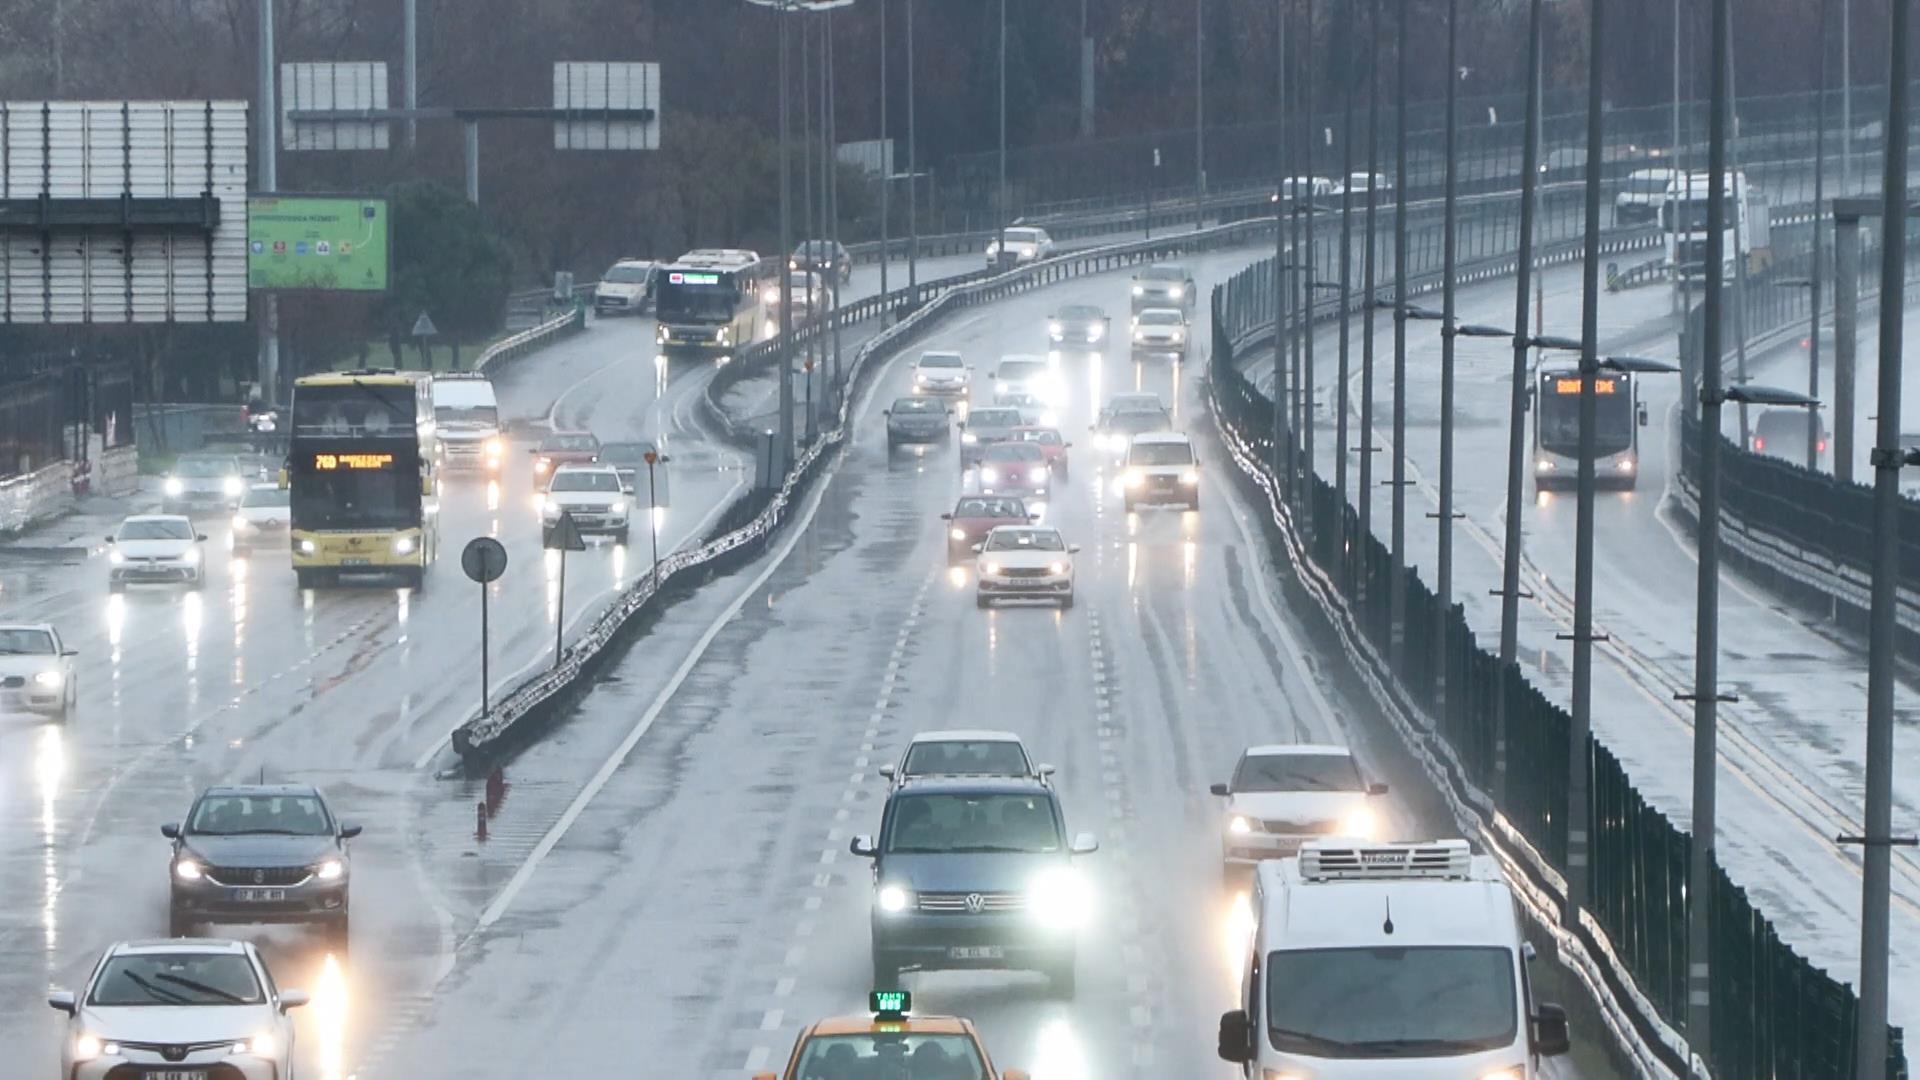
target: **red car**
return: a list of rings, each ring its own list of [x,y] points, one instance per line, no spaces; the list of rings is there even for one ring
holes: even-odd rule
[[[948,524],[947,541],[948,560],[950,564],[970,560],[974,557],[973,546],[981,542],[993,528],[1004,525],[1028,525],[1039,519],[1030,513],[1021,498],[1003,496],[965,496],[960,498],[952,512],[940,516]]]
[[[599,439],[589,432],[553,432],[544,438],[530,451],[534,456],[534,469],[537,476],[546,476],[559,466],[566,464],[591,464],[597,462],[600,448]]]
[[[1034,443],[1010,440],[988,446],[983,453],[978,471],[979,489],[982,494],[1045,495],[1051,486],[1052,475],[1045,453]]]
[[[1065,440],[1058,428],[1034,426],[1015,428],[1013,440],[1038,445],[1052,474],[1064,482],[1069,477],[1069,462],[1067,452],[1072,444]]]

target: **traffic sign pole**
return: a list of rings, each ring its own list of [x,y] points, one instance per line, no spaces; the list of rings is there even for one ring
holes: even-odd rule
[[[556,617],[554,667],[558,667],[563,653],[565,573],[566,556],[569,551],[585,551],[585,543],[576,523],[569,511],[563,509],[552,526],[546,529],[543,536],[543,548],[559,551],[558,593]]]
[[[481,717],[490,716],[490,693],[488,607],[488,585],[502,576],[507,564],[506,550],[496,539],[482,536],[469,541],[462,551],[461,562],[463,570],[470,579],[481,585]]]

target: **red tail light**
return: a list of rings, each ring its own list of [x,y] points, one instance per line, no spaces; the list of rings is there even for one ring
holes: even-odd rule
[[[1825,439],[1821,439],[1816,442],[1816,448],[1817,452],[1824,453],[1827,448],[1827,442]]]
[[[1801,344],[1803,349],[1810,349],[1811,345],[1811,338],[1803,338]]]
[[[1765,450],[1765,441],[1761,436],[1753,436],[1753,447],[1756,452]]]

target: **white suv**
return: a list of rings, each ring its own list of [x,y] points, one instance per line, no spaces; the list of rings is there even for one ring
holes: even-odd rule
[[[1140,505],[1184,504],[1193,510],[1199,510],[1199,462],[1188,436],[1175,432],[1151,432],[1134,435],[1128,446],[1123,476],[1125,509],[1130,512]]]
[[[914,393],[966,396],[970,390],[971,370],[960,353],[948,351],[928,351],[922,353],[914,365]]]
[[[253,944],[226,940],[177,938],[116,943],[100,958],[81,994],[58,990],[47,997],[48,1005],[68,1016],[62,1047],[61,1076],[67,1080],[105,1080],[109,1077],[218,1077],[236,1080],[279,1080],[291,1074],[295,1030],[286,1012],[309,1002],[305,992],[278,989]]]
[[[1306,841],[1330,835],[1362,841],[1378,841],[1384,831],[1372,801],[1388,792],[1386,784],[1366,782],[1349,749],[1336,745],[1286,744],[1249,747],[1240,757],[1229,782],[1212,784],[1212,794],[1226,799],[1222,820],[1222,856],[1226,879],[1232,884],[1238,873],[1263,860],[1295,854]]]
[[[1014,776],[1038,778],[1046,783],[1055,770],[1051,764],[1034,764],[1019,736],[1013,732],[973,729],[924,731],[913,736],[898,763],[879,766],[879,773],[895,787],[912,778],[927,776]]]
[[[618,543],[626,544],[629,529],[630,501],[617,469],[610,465],[563,465],[554,473],[542,498],[543,525],[556,525],[563,510],[570,514],[578,531],[583,534],[596,532],[612,535]]]

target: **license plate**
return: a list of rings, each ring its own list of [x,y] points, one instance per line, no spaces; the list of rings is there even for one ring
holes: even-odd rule
[[[209,1074],[207,1070],[165,1071],[155,1071],[149,1070],[144,1073],[144,1080],[208,1080]]]
[[[362,567],[370,565],[370,559],[365,557],[347,557],[342,559],[342,565],[349,567]]]
[[[241,902],[272,902],[285,900],[285,889],[242,888],[235,890],[236,899]]]
[[[970,946],[968,947],[950,947],[948,951],[948,958],[952,960],[997,960],[1004,959],[1005,954],[1003,946]]]

